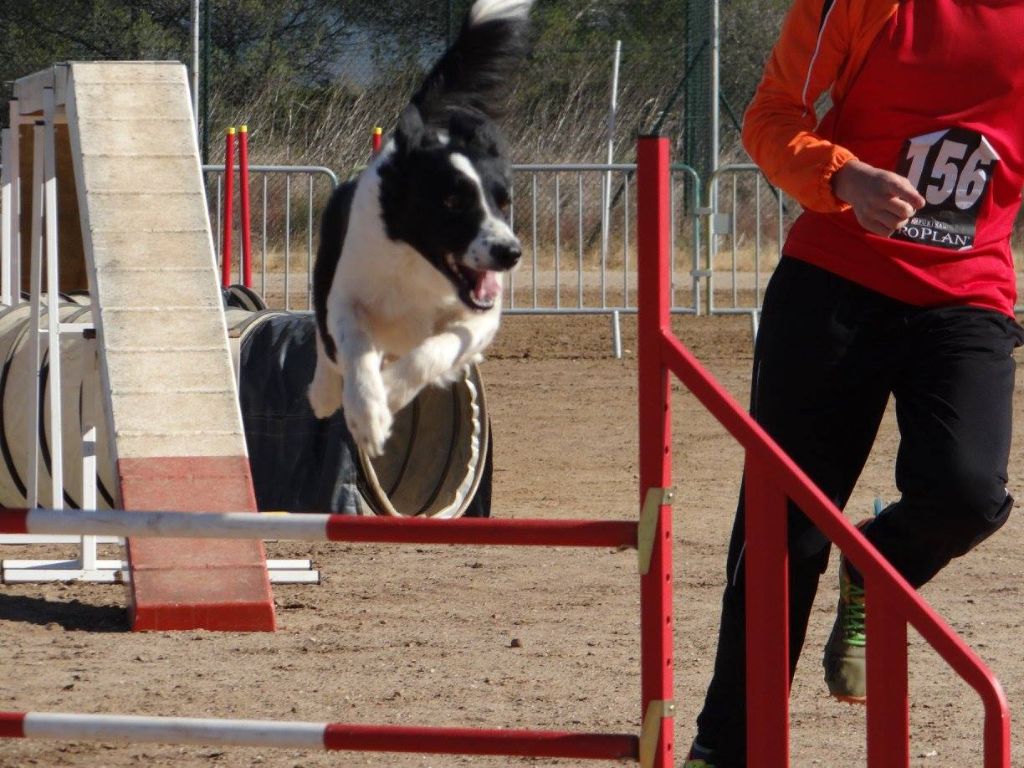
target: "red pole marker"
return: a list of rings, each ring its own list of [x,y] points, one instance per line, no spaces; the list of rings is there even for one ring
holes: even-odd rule
[[[224,208],[222,254],[222,287],[227,288],[231,283],[232,225],[233,227],[234,161],[235,127],[229,127],[226,132],[224,182]]]
[[[382,127],[374,127],[372,135],[372,156],[377,156],[380,152],[382,148]]]
[[[251,251],[249,169],[248,138],[247,125],[242,125],[239,129],[239,148],[240,184],[240,205],[242,245],[242,281],[245,287],[252,288],[252,255]]]

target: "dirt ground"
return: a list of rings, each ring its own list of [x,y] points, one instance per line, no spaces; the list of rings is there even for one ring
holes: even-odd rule
[[[271,557],[311,557],[323,575],[320,586],[275,586],[280,631],[272,634],[127,633],[123,587],[77,585],[0,585],[0,710],[115,713],[369,723],[526,728],[637,733],[640,725],[638,583],[635,553],[587,550],[271,544]],[[483,369],[495,438],[494,517],[628,519],[638,514],[635,333],[628,319],[624,329],[625,360],[613,360],[607,319],[509,317]],[[712,667],[728,536],[742,461],[740,449],[691,397],[677,387],[673,414],[675,453],[676,746],[680,764]],[[1012,704],[1016,766],[1024,757],[1024,659],[1021,655],[1024,519],[1018,512],[1001,533],[939,575],[922,593],[996,672]],[[0,742],[1,768],[36,766],[222,768],[344,766],[562,766],[574,761],[315,752],[241,748],[109,745],[18,741]],[[829,700],[821,680],[820,651],[832,622],[837,558],[833,557],[811,620],[809,636],[792,695],[792,766],[864,766],[864,710]],[[980,766],[982,722],[979,698],[911,631],[912,766]],[[746,403],[751,349],[750,322],[742,318],[680,319],[676,325],[681,338],[740,401]],[[854,521],[869,513],[874,496],[892,497],[896,432],[890,415],[849,508]],[[1018,417],[1010,481],[1018,498],[1024,490],[1024,442]],[[0,546],[0,557],[26,557],[21,549]]]

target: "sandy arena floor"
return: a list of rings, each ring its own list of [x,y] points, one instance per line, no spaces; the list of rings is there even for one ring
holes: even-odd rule
[[[270,544],[270,555],[312,557],[324,577],[321,586],[276,586],[280,630],[275,634],[126,633],[123,588],[80,585],[0,585],[0,709],[627,732],[639,731],[638,581],[634,553],[603,551]],[[495,435],[494,516],[504,518],[632,518],[638,512],[635,341],[632,324],[625,324],[626,360],[613,360],[607,319],[509,317],[483,370]],[[742,460],[741,451],[686,392],[675,398],[676,653],[677,750],[685,751],[713,659],[726,547]],[[1000,534],[946,570],[923,594],[997,673],[1013,706],[1016,765],[1024,758],[1024,659],[1021,655],[1024,520],[1019,512]],[[0,744],[0,768],[43,766],[186,768],[356,766],[562,766],[573,761],[522,761],[443,756],[343,754],[272,750],[9,741]],[[792,698],[792,765],[841,767],[864,765],[864,710],[830,701],[821,682],[820,650],[830,627],[835,594],[835,556],[815,610]],[[980,765],[981,708],[977,697],[911,632],[912,766]],[[741,318],[679,319],[680,336],[740,401],[746,403],[751,349],[749,322]],[[851,520],[866,515],[875,496],[892,497],[895,426],[889,417],[851,504]],[[1018,417],[1010,483],[1018,497],[1024,493],[1024,437]],[[20,549],[0,546],[0,558],[26,557]]]

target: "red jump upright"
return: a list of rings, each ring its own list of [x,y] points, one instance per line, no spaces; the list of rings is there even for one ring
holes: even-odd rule
[[[239,129],[238,140],[239,172],[240,225],[242,241],[242,283],[247,288],[253,288],[252,265],[250,195],[249,156],[248,130],[246,125],[241,125]]]
[[[1009,708],[999,682],[978,657],[846,519],[835,506],[672,334],[669,326],[671,273],[666,209],[669,167],[667,139],[641,138],[638,153],[638,251],[639,255],[638,352],[641,450],[640,463],[641,490],[651,507],[650,494],[668,486],[670,470],[668,371],[673,373],[746,450],[746,538],[757,545],[746,548],[748,764],[784,768],[789,765],[787,502],[791,498],[829,540],[836,544],[864,577],[867,596],[868,667],[867,752],[871,768],[908,768],[909,750],[906,625],[912,625],[958,675],[980,695],[985,713],[983,740],[985,768],[1010,768]],[[671,656],[666,652],[662,671],[647,661],[663,641],[652,628],[659,604],[670,607],[670,596],[645,580],[643,589],[644,629],[643,697],[646,705],[671,686]],[[663,584],[670,584],[669,558],[670,530],[663,505],[658,507],[652,573],[660,556],[664,565]],[[667,765],[672,744],[659,741],[653,765]],[[669,626],[669,613],[661,618]]]
[[[225,139],[224,197],[221,276],[222,287],[226,288],[231,285],[232,267],[232,249],[234,190],[235,127],[231,127],[226,130]]]
[[[638,258],[638,364],[641,530],[648,530],[651,549],[649,569],[641,577],[642,712],[645,732],[654,734],[647,742],[650,753],[642,756],[643,765],[665,768],[675,765],[673,744],[674,704],[673,700],[672,547],[672,522],[669,491],[671,480],[671,420],[668,371],[661,358],[661,340],[670,330],[670,304],[669,283],[660,273],[669,263],[670,222],[669,143],[665,137],[640,137],[637,154]]]

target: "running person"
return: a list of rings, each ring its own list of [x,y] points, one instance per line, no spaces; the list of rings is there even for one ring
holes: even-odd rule
[[[901,440],[894,468],[900,499],[861,527],[865,535],[915,588],[927,583],[953,558],[967,553],[1004,524],[1014,502],[1006,490],[1014,374],[1013,350],[1024,338],[1014,316],[1016,289],[1010,238],[1024,182],[1024,0],[794,0],[745,120],[744,144],[767,177],[803,204],[766,293],[754,361],[750,412],[838,506],[844,507],[867,459],[890,395],[894,397]],[[687,766],[729,768],[746,765],[744,546],[743,499],[742,492],[730,545],[716,664]],[[864,583],[848,562],[840,560],[840,607],[823,657],[829,693],[846,701],[865,701]],[[791,675],[802,647],[812,604],[830,545],[798,509],[789,508]],[[819,124],[813,105],[827,89],[834,104]]]

